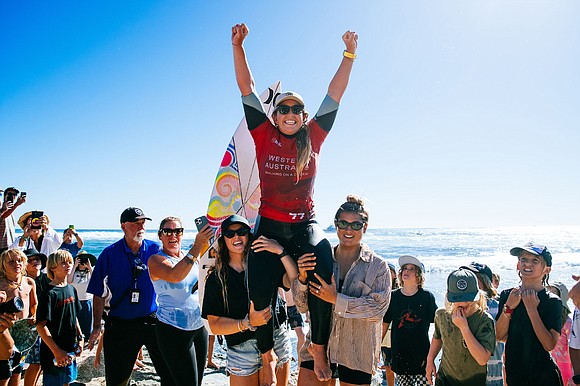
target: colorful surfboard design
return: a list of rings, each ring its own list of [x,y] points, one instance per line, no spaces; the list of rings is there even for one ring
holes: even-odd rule
[[[207,216],[210,226],[214,229],[216,237],[209,242],[200,259],[199,288],[200,304],[203,299],[205,279],[209,268],[214,265],[217,240],[221,232],[220,225],[224,219],[233,214],[238,214],[248,219],[253,229],[255,224],[260,204],[260,184],[254,144],[253,140],[247,128],[247,124],[244,117],[240,123],[230,141],[219,168],[208,206]],[[281,82],[276,82],[263,92],[260,97],[265,111],[270,118],[274,108],[273,104],[274,98],[280,92]]]

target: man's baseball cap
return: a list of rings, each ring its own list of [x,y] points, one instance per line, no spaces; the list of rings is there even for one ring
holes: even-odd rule
[[[222,233],[230,226],[237,223],[245,226],[250,229],[251,229],[250,225],[247,219],[241,216],[234,214],[225,219],[221,224],[221,229]]]
[[[123,211],[121,215],[120,220],[121,223],[130,222],[135,222],[143,219],[151,221],[152,219],[146,216],[141,209],[134,207],[129,207]]]
[[[479,300],[479,296],[480,296],[477,279],[474,273],[469,270],[460,268],[460,269],[454,271],[448,276],[447,285],[447,300],[452,303],[459,302],[467,302]]]
[[[548,250],[546,246],[533,242],[529,242],[521,247],[515,247],[510,250],[511,255],[519,257],[524,250],[534,255],[543,257],[548,267],[552,267],[552,255]]]
[[[423,263],[420,260],[413,256],[408,255],[404,255],[399,257],[398,263],[401,268],[403,267],[407,264],[411,264],[416,266],[422,270],[422,272],[425,272],[425,268]]]
[[[291,91],[285,91],[287,92],[280,93],[275,99],[275,107],[277,107],[283,102],[287,100],[293,100],[298,102],[302,105],[305,106],[304,101],[301,95],[295,92]]]
[[[471,271],[472,272],[476,273],[480,273],[488,277],[490,281],[490,283],[493,279],[493,275],[491,269],[485,264],[474,262],[472,262],[468,265],[459,267],[462,269],[466,269]]]

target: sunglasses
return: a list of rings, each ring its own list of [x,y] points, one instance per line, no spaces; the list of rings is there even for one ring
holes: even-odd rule
[[[285,115],[292,111],[292,113],[296,115],[300,114],[304,110],[304,106],[302,105],[286,106],[288,105],[279,105],[276,109],[276,111],[283,115]]]
[[[230,239],[234,237],[236,234],[241,237],[246,236],[249,232],[250,230],[247,228],[243,227],[236,230],[231,230],[229,229],[223,232],[223,234],[226,238]]]
[[[344,220],[336,220],[335,223],[336,227],[343,230],[347,229],[350,226],[351,229],[355,231],[361,230],[364,227],[365,223],[363,222],[358,221],[352,222],[348,222]]]
[[[168,228],[163,228],[159,230],[162,234],[169,237],[170,236],[173,234],[176,236],[180,236],[183,235],[184,231],[184,228],[174,228],[176,229]]]

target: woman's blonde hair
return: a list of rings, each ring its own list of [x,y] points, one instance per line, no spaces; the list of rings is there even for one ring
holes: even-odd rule
[[[6,279],[6,271],[8,262],[11,258],[15,258],[23,263],[23,269],[25,269],[27,264],[27,257],[21,250],[17,249],[8,249],[0,254],[0,278]],[[21,274],[24,275],[24,270]]]
[[[58,250],[48,256],[47,267],[47,275],[49,279],[54,280],[54,275],[53,271],[57,266],[63,262],[68,262],[74,264],[73,258],[70,252],[66,250]]]
[[[308,165],[312,156],[312,145],[310,135],[310,130],[309,125],[303,124],[301,128],[298,132],[296,136],[296,149],[297,153],[296,164],[296,182],[297,184],[304,170]]]

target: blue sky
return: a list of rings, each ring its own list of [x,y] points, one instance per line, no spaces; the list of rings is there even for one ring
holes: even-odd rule
[[[28,203],[16,211],[43,209],[57,228],[73,223],[79,228],[117,228],[120,213],[126,206],[138,206],[154,219],[155,225],[166,215],[180,215],[193,227],[192,219],[206,210],[216,172],[226,146],[243,113],[233,71],[229,28],[235,23],[246,22],[251,31],[245,45],[259,92],[280,79],[284,88],[301,92],[310,111],[315,112],[339,63],[344,46],[340,37],[348,28],[359,33],[358,57],[334,127],[322,150],[315,200],[319,220],[325,226],[331,223],[335,210],[350,192],[363,196],[370,211],[370,226],[378,227],[537,225],[577,225],[580,214],[580,151],[580,30],[578,1],[330,1],[132,1],[4,1],[0,3],[0,131],[2,135],[2,168],[0,186],[15,186],[28,192]]]

